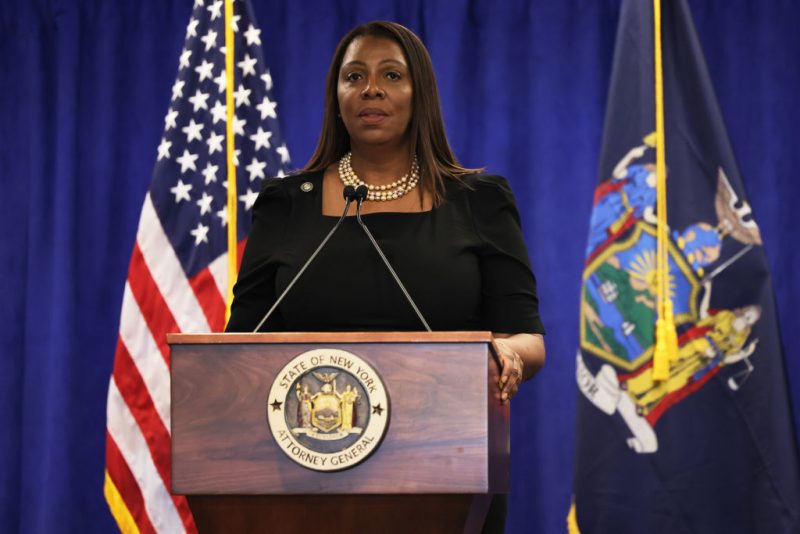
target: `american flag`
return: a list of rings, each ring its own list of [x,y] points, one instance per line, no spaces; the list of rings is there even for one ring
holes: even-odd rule
[[[185,498],[170,495],[170,364],[166,333],[222,331],[224,327],[228,276],[227,211],[226,89],[225,6],[223,0],[196,0],[188,28],[155,165],[151,184],[144,201],[124,292],[119,333],[107,403],[105,498],[122,532],[193,532],[197,531]],[[272,80],[264,62],[261,31],[257,28],[249,0],[235,0],[230,23],[234,31],[234,82],[233,86],[235,150],[231,156],[237,168],[237,257],[242,249],[250,224],[250,212],[265,176],[283,176],[289,163],[289,153],[280,135],[275,101],[271,97]]]

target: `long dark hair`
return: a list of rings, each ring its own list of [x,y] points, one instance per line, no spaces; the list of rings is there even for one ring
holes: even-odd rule
[[[381,37],[393,40],[400,46],[407,61],[412,82],[412,111],[408,131],[412,153],[417,155],[420,168],[420,178],[423,189],[431,193],[434,207],[440,205],[444,201],[446,179],[454,179],[460,182],[462,175],[480,171],[461,166],[451,149],[446,136],[433,66],[428,52],[421,40],[409,29],[397,23],[386,21],[373,21],[354,28],[343,37],[336,48],[326,79],[324,110],[321,132],[316,149],[303,170],[307,172],[319,172],[341,159],[350,149],[350,137],[339,115],[337,92],[339,72],[346,50],[354,39],[364,36]]]

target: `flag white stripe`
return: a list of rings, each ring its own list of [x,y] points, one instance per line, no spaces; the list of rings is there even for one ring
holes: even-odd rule
[[[227,298],[228,254],[222,254],[210,263],[208,268],[211,275],[221,296],[222,296],[224,302]]]
[[[109,387],[107,411],[107,428],[134,477],[143,496],[145,508],[151,523],[157,532],[174,533],[185,532],[184,526],[170,494],[154,465],[148,446],[134,418],[123,399],[112,376]]]
[[[148,192],[144,202],[137,235],[137,242],[149,270],[176,322],[182,332],[202,333],[210,331],[210,327],[189,283],[178,259],[164,231]]]
[[[120,326],[120,337],[139,372],[157,411],[168,432],[170,432],[170,371],[142,315],[139,307],[132,293],[129,283],[125,283]]]

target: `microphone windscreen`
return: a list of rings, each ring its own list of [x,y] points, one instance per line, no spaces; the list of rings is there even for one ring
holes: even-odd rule
[[[365,185],[360,185],[356,188],[355,192],[356,200],[362,200],[366,199],[369,191],[368,187]]]
[[[356,192],[355,188],[351,185],[346,185],[343,190],[343,197],[345,201],[352,200],[356,193]]]

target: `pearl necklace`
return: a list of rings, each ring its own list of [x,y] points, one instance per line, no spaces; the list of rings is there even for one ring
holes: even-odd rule
[[[369,188],[367,200],[376,201],[387,201],[400,198],[415,188],[419,180],[419,168],[416,155],[413,158],[410,172],[391,184],[381,185],[369,185],[358,178],[351,165],[352,152],[347,152],[338,163],[338,168],[339,176],[345,186],[350,185],[357,187],[363,185]]]

